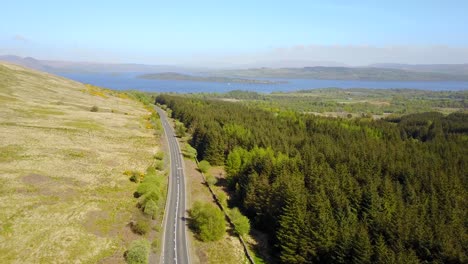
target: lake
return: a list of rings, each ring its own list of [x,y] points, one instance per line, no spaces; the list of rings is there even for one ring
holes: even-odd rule
[[[286,92],[306,89],[327,88],[331,87],[342,88],[364,88],[387,89],[414,89],[440,91],[449,91],[468,90],[468,82],[450,81],[435,82],[431,81],[368,81],[346,80],[325,80],[303,79],[267,79],[277,81],[286,81],[289,83],[269,84],[219,83],[170,80],[156,80],[140,79],[135,77],[143,73],[120,73],[116,74],[106,73],[56,73],[59,75],[81,82],[118,90],[124,90],[133,89],[142,91],[159,92],[194,93],[207,92],[211,93],[216,92],[220,93],[235,90],[245,90],[254,91],[262,93],[268,93],[281,91]]]

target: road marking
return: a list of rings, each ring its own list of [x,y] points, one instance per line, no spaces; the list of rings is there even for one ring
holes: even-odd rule
[[[161,109],[157,109],[159,113],[163,122],[165,131],[166,139],[168,143],[170,151],[170,158],[173,162],[171,168],[171,181],[174,181],[174,176],[177,181],[177,188],[175,210],[174,236],[174,259],[172,263],[178,263],[177,247],[178,233],[178,221],[179,216],[178,212],[179,208],[179,202],[181,198],[180,183],[181,177],[184,177],[183,172],[179,173],[180,170],[183,170],[183,163],[182,154],[178,143],[172,127],[167,119],[168,117],[162,112],[160,113]],[[186,248],[188,250],[187,241],[185,234],[185,228],[182,232],[182,239],[184,239]],[[165,263],[165,255],[164,244],[163,242],[162,259],[162,263]],[[188,251],[180,252],[187,255],[187,261],[189,261]],[[170,190],[175,191],[175,185]],[[184,205],[185,207],[187,202],[184,198]],[[173,173],[173,168],[176,168],[174,175]],[[186,182],[184,181],[183,185],[185,186]],[[167,228],[167,219],[165,225]],[[181,258],[184,260],[185,256]],[[165,231],[167,230],[165,227]]]
[[[177,235],[177,230],[178,220],[177,222],[178,216],[179,198],[180,189],[180,185],[181,184],[177,183],[177,190],[175,214],[174,232],[174,260],[176,264],[177,264],[177,245],[176,241]]]

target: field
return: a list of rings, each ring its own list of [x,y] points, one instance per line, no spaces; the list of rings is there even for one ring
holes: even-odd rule
[[[154,130],[147,127],[147,118],[150,113],[141,104],[125,95],[8,64],[1,63],[0,68],[0,263],[88,263],[105,262],[124,263],[123,255],[129,242],[137,237],[127,225],[138,212],[132,195],[136,186],[130,182],[124,171],[144,171],[153,161],[153,155],[158,151]]]
[[[255,107],[259,106],[264,109],[275,112],[284,111],[294,111],[322,116],[341,117],[352,117],[371,116],[375,118],[381,118],[390,115],[400,115],[433,111],[449,114],[453,112],[468,110],[468,91],[434,91],[403,89],[362,89],[356,88],[350,89],[328,88],[323,89],[315,89],[292,92],[279,92],[268,94],[261,94],[253,92],[243,91],[233,91],[223,94],[198,94],[194,96],[202,98],[207,98],[218,99],[226,101],[240,101]]]

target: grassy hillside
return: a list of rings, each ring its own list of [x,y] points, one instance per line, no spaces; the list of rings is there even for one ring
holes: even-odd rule
[[[125,95],[82,84],[47,74],[0,62],[0,255],[0,263],[95,263],[99,261],[115,263],[124,262],[123,254],[130,241],[136,238],[127,225],[138,210],[132,197],[135,187],[124,171],[144,171],[151,163],[153,154],[157,152],[156,142],[153,130],[148,128],[147,119],[150,113],[138,102],[130,99]]]

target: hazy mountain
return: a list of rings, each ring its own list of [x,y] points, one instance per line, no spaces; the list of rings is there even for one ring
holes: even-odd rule
[[[237,68],[260,68],[264,67],[271,68],[292,68],[313,67],[321,66],[324,67],[348,67],[348,65],[339,62],[331,61],[320,61],[300,60],[270,60],[266,61],[260,61],[248,64],[242,66]]]
[[[3,61],[12,63],[29,68],[45,71],[50,70],[49,66],[36,59],[29,57],[22,58],[22,57],[11,55],[3,55],[5,56],[0,56],[0,61]]]
[[[154,72],[177,71],[190,71],[190,68],[167,65],[150,65],[126,63],[122,64],[112,63],[77,62],[69,61],[38,60],[30,57],[23,58],[18,56],[10,55],[0,56],[0,61],[4,61],[30,68],[54,73],[69,72],[77,72],[84,73],[88,72],[93,73],[99,72],[104,73],[143,72]]]
[[[468,64],[407,64],[385,63],[379,63],[375,64],[369,65],[369,67],[385,68],[394,69],[399,69],[412,71],[423,72],[434,72],[450,74],[468,75]]]
[[[24,58],[12,55],[0,56],[0,61],[4,61],[35,69],[59,74],[64,73],[126,73],[130,72],[147,73],[161,73],[165,72],[184,73],[202,73],[216,77],[257,78],[296,78],[338,80],[366,80],[399,81],[468,81],[468,64],[445,64],[423,65],[391,64],[386,63],[380,64],[375,64],[371,67],[344,67],[341,63],[335,62],[319,61],[275,60],[251,63],[237,68],[224,68],[224,70],[202,69],[203,68],[166,65],[152,65],[127,63],[123,64],[63,61],[41,60],[29,57]],[[255,65],[270,65],[267,67],[261,67]]]
[[[272,69],[274,68],[260,68],[218,71],[210,74],[217,76],[225,76],[245,78],[288,78],[311,79],[334,80],[363,80],[386,81],[468,81],[468,75],[460,75],[432,72],[420,72],[397,69],[364,67],[357,68],[345,67],[318,67],[288,68]]]
[[[212,76],[199,76],[183,74],[171,72],[165,72],[163,73],[144,74],[137,77],[144,79],[165,80],[171,80],[188,81],[205,82],[228,83],[233,83],[256,84],[272,84],[285,83],[279,81],[261,80],[249,79],[237,78],[233,78],[217,76],[216,77]]]

